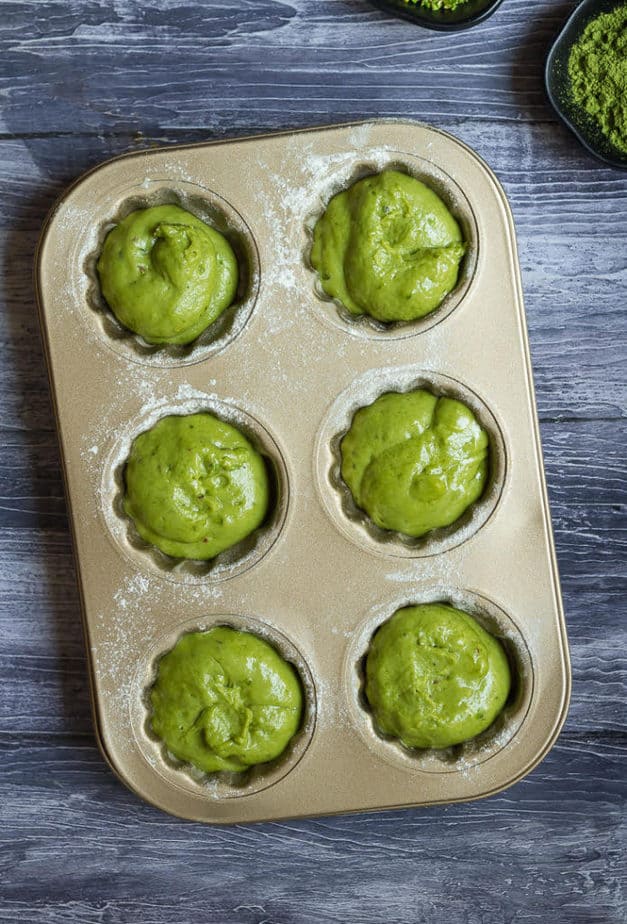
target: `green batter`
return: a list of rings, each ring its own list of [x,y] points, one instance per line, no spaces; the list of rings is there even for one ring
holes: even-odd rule
[[[237,428],[207,413],[165,417],[134,440],[125,471],[126,493],[124,503],[125,512],[134,520],[137,531],[144,540],[172,557],[190,559],[210,559],[242,540],[260,526],[266,516],[269,500],[269,481],[264,459]]]
[[[323,290],[355,315],[368,315],[382,322],[410,321],[423,316],[436,309],[457,283],[459,268],[465,249],[459,225],[437,194],[417,179],[395,170],[387,170],[379,174],[365,178],[332,198],[315,227],[310,261],[319,274]]]
[[[197,338],[233,302],[238,284],[238,267],[235,255],[229,243],[223,235],[187,211],[175,205],[163,205],[132,212],[107,234],[97,266],[103,296],[120,323],[153,344],[186,344]]]
[[[175,757],[207,773],[222,771],[243,771],[253,765],[272,761],[283,752],[300,726],[303,706],[302,688],[296,671],[271,645],[255,635],[225,627],[218,627],[207,631],[187,634],[159,661],[156,681],[150,693],[152,729]]]
[[[341,474],[357,505],[382,529],[394,530],[418,538],[433,529],[453,524],[483,492],[488,475],[488,436],[469,408],[457,400],[437,396],[426,390],[420,389],[406,393],[386,393],[370,405],[358,410],[347,433],[341,441]]]
[[[426,604],[399,609],[375,634],[366,659],[366,696],[372,710],[376,726],[384,734],[398,738],[409,748],[444,748],[464,742],[478,735],[489,727],[504,707],[511,689],[511,673],[506,654],[500,642],[484,630],[469,614],[444,604]]]

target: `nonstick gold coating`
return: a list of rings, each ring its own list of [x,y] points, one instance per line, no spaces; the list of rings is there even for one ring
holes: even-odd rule
[[[447,134],[413,122],[377,121],[226,142],[153,150],[117,158],[81,178],[55,207],[43,232],[37,264],[37,287],[61,442],[81,593],[97,730],[104,755],[119,777],[144,799],[176,815],[211,822],[239,822],[467,800],[494,793],[523,777],[549,750],[565,717],[570,687],[570,668],[545,486],[513,224],[504,193],[490,170],[469,148]],[[242,779],[198,779],[170,759],[150,733],[145,697],[158,659],[185,631],[224,623],[260,632],[298,667],[308,700],[303,730],[283,759]],[[458,287],[437,311],[413,324],[383,328],[366,320],[356,321],[323,296],[308,261],[313,224],[331,196],[357,178],[388,166],[406,170],[434,186],[461,222],[469,248]],[[350,504],[337,479],[337,441],[355,409],[385,391],[422,386],[461,397],[473,406],[492,435],[491,481],[486,496],[459,526],[413,544],[396,535],[376,534]],[[208,566],[173,562],[145,547],[119,509],[124,460],[133,437],[163,415],[208,409],[241,426],[274,466],[277,493],[274,517],[251,541]],[[468,610],[504,639],[520,680],[503,718],[485,737],[451,753],[409,752],[378,736],[364,705],[360,669],[370,636],[400,605],[446,599]],[[154,350],[117,326],[99,296],[93,265],[110,224],[136,207],[174,201],[221,225],[248,266],[237,303],[222,324],[187,349]]]

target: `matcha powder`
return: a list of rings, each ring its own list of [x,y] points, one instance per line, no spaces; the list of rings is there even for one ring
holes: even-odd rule
[[[600,15],[589,23],[572,49],[569,58],[568,69],[573,98],[576,104],[584,109],[596,124],[599,130],[619,152],[627,153],[627,4],[623,4],[610,12]]]
[[[468,0],[405,0],[406,3],[420,6],[433,11],[443,10],[444,11],[451,11],[455,10],[459,7],[468,2]]]

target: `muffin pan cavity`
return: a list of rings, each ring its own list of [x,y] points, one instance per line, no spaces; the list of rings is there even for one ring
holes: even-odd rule
[[[516,735],[524,734],[524,724],[533,694],[534,673],[531,655],[521,630],[509,614],[493,602],[470,591],[460,591],[442,586],[431,590],[417,591],[413,596],[405,596],[376,606],[351,639],[346,656],[344,681],[352,719],[361,736],[376,755],[404,770],[434,773],[463,773],[490,759],[509,744]],[[399,740],[382,735],[377,728],[365,692],[365,661],[371,641],[377,631],[399,608],[425,603],[445,603],[472,615],[483,628],[501,642],[507,654],[512,676],[512,688],[506,706],[488,729],[480,735],[456,746],[442,749],[407,749]]]
[[[411,366],[371,370],[356,380],[336,399],[322,425],[317,438],[317,456],[315,465],[320,495],[329,516],[347,538],[374,553],[394,557],[419,557],[437,555],[465,542],[486,524],[496,509],[506,481],[508,455],[503,431],[494,414],[476,393],[460,382],[439,373],[424,371]],[[382,395],[391,392],[407,392],[423,388],[438,396],[450,397],[462,402],[471,409],[490,438],[488,480],[481,496],[453,525],[434,530],[418,538],[379,528],[366,513],[357,507],[349,489],[341,475],[341,441],[349,429],[355,413],[362,407],[369,405]]]
[[[37,272],[38,298],[54,393],[74,538],[97,732],[104,755],[123,782],[149,802],[178,816],[213,823],[236,823],[461,801],[489,795],[517,781],[550,749],[565,717],[571,679],[540,447],[513,224],[504,194],[492,172],[475,153],[450,135],[413,122],[376,121],[247,139],[139,152],[108,162],[76,182],[50,216],[40,244]],[[160,658],[187,633],[220,625],[247,630],[267,639],[298,671],[307,700],[302,729],[278,760],[240,774],[201,774],[171,757],[151,731],[149,693]],[[313,228],[332,196],[364,177],[391,168],[410,174],[434,190],[460,224],[467,246],[457,286],[436,310],[413,323],[385,325],[350,316],[323,294],[310,261]],[[516,683],[509,702],[490,728],[477,738],[447,751],[410,751],[378,734],[363,695],[363,660],[375,630],[403,605],[445,600],[473,615],[505,644]],[[451,525],[414,539],[379,528],[356,505],[340,474],[340,442],[356,412],[387,393],[422,389],[464,402],[489,436],[489,474],[481,496]],[[134,439],[164,418],[204,411],[238,428],[263,457],[273,486],[267,519],[251,536],[208,562],[170,558],[142,540],[124,508],[125,468]],[[242,273],[237,303],[189,347],[152,347],[119,327],[100,297],[96,264],[107,230],[131,211],[162,203],[179,205],[223,232],[235,248]],[[179,496],[179,462],[147,439],[138,446],[132,474],[145,536],[160,534],[159,508],[141,487],[154,485],[163,465],[166,497],[189,501],[190,520],[212,519],[214,493],[230,485],[219,463],[200,452],[181,468]],[[412,502],[412,522],[404,518],[413,461],[410,453],[394,458],[394,478],[382,471],[377,483],[399,526],[431,525]],[[164,510],[171,551],[203,554],[198,545],[209,533],[187,528],[187,514]],[[437,501],[451,483],[435,469],[416,495]],[[465,428],[445,406],[437,434],[447,446],[452,430]],[[168,445],[184,445],[195,454],[198,434],[174,427]],[[463,475],[452,502],[438,506],[439,522],[463,508]],[[257,462],[248,482],[251,500],[263,478]],[[395,477],[404,487],[400,503],[394,493]],[[225,709],[226,725],[240,720]],[[474,495],[471,469],[466,498]]]
[[[312,673],[303,654],[287,636],[267,622],[258,618],[240,614],[227,614],[201,618],[176,625],[152,644],[141,660],[133,680],[132,694],[129,699],[133,734],[145,760],[168,784],[193,795],[216,800],[245,797],[273,786],[293,770],[302,758],[310,744],[315,730],[317,711],[317,695]],[[177,760],[154,733],[151,727],[150,691],[154,683],[159,659],[174,647],[183,635],[191,632],[206,631],[219,626],[225,626],[259,636],[275,648],[281,656],[295,668],[302,686],[303,698],[303,712],[299,729],[283,753],[273,761],[257,765],[242,773],[225,772],[208,775],[190,765]]]
[[[243,330],[254,308],[259,288],[259,257],[256,243],[250,230],[244,219],[228,201],[209,189],[205,190],[191,184],[162,181],[126,190],[123,198],[109,217],[98,224],[95,229],[96,240],[84,260],[85,302],[98,335],[125,358],[137,362],[164,367],[189,364],[205,360],[227,346]],[[157,345],[146,342],[143,338],[123,326],[110,309],[102,295],[97,265],[105,238],[112,228],[134,211],[160,205],[175,205],[181,207],[221,233],[230,243],[238,262],[239,280],[235,300],[197,339],[186,345]]]
[[[456,181],[436,164],[428,160],[398,151],[386,153],[375,160],[347,163],[340,169],[332,170],[323,183],[316,207],[310,211],[305,220],[306,244],[303,261],[313,277],[313,286],[318,310],[325,322],[335,325],[355,336],[382,341],[404,339],[428,330],[448,317],[465,299],[470,289],[477,269],[480,247],[477,219],[471,202]],[[420,318],[406,322],[382,323],[366,314],[357,316],[348,311],[338,300],[332,298],[324,291],[318,274],[311,262],[311,252],[315,225],[334,196],[347,190],[358,181],[390,169],[407,174],[422,182],[437,194],[460,225],[466,250],[460,266],[457,284],[436,309]]]
[[[234,404],[207,396],[197,396],[183,401],[157,403],[131,420],[117,435],[104,467],[101,490],[101,510],[110,534],[119,550],[138,568],[159,574],[173,581],[188,583],[226,580],[250,569],[268,553],[277,540],[286,518],[289,504],[289,482],[284,457],[275,440],[261,422]],[[196,414],[206,412],[236,427],[262,456],[265,462],[270,486],[270,496],[268,512],[263,524],[245,539],[207,562],[173,558],[143,540],[138,533],[132,519],[124,512],[125,469],[133,441],[138,435],[150,429],[159,420],[167,416]]]

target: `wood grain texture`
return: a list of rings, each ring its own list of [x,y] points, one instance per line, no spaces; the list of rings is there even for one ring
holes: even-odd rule
[[[0,540],[0,822],[0,924],[440,924],[622,924],[625,920],[625,604],[627,600],[626,476],[627,336],[627,176],[591,160],[556,121],[545,101],[541,78],[545,49],[573,4],[555,0],[505,0],[499,12],[479,29],[440,37],[382,15],[364,0],[0,0]],[[152,144],[183,143],[374,116],[415,117],[451,131],[477,150],[496,171],[508,194],[516,223],[545,459],[573,662],[574,692],[566,727],[556,747],[531,775],[508,791],[483,802],[422,810],[215,829],[182,822],[145,805],[116,781],[94,745],[79,610],[53,421],[32,293],[32,261],[41,222],[58,194],[80,173],[112,155]]]
[[[577,417],[622,417],[627,406],[623,353],[627,347],[627,316],[622,281],[627,270],[627,182],[615,171],[594,164],[555,137],[555,127],[491,124],[488,131],[472,122],[454,125],[442,119],[439,126],[451,129],[494,165],[512,204],[517,230],[540,417],[544,420]],[[204,136],[196,132],[180,136],[162,135],[134,142],[130,136],[19,139],[0,141],[0,185],[8,191],[0,218],[0,262],[6,266],[5,295],[12,309],[0,318],[0,337],[4,346],[0,362],[0,386],[7,397],[0,411],[0,423],[11,428],[25,423],[37,429],[50,428],[50,412],[44,389],[45,371],[37,344],[37,321],[32,298],[31,269],[37,238],[47,210],[69,182],[98,161],[142,143],[200,140]]]
[[[509,0],[483,27],[442,37],[407,25],[376,9],[365,0],[223,0],[211,3],[141,0],[133,3],[116,0],[26,0],[0,4],[9,23],[1,43],[0,92],[5,93],[4,130],[9,133],[64,131],[125,131],[136,129],[207,127],[225,134],[260,122],[251,113],[263,113],[263,125],[270,129],[374,116],[418,116],[428,121],[445,117],[533,121],[549,119],[539,65],[570,4],[537,0]],[[37,100],[36,119],[31,105]]]
[[[81,635],[76,631],[80,619],[69,538],[66,531],[62,490],[54,434],[16,430],[10,442],[0,448],[0,483],[10,486],[0,500],[5,522],[14,524],[3,531],[0,546],[0,607],[10,616],[3,631],[0,671],[7,683],[0,705],[0,729],[11,734],[63,735],[69,719],[73,733],[91,734],[89,695]],[[626,484],[620,479],[619,452],[613,439],[614,422],[544,425],[543,432],[553,516],[572,653],[575,692],[567,725],[568,732],[620,731],[624,728],[627,667],[624,646],[624,601],[627,591],[623,532]],[[602,456],[607,460],[604,469],[595,468],[588,460]],[[51,620],[41,622],[38,614],[50,611]],[[599,632],[599,613],[603,614],[603,632]],[[26,458],[30,463],[20,468],[18,463]]]
[[[86,741],[62,739],[51,748],[29,740],[3,747],[2,756],[14,809],[11,827],[0,836],[10,845],[3,871],[11,876],[0,921],[144,924],[166,921],[225,924],[279,924],[356,921],[377,924],[453,921],[481,924],[487,921],[546,923],[548,910],[559,924],[620,923],[621,891],[620,769],[625,747],[585,738],[562,740],[543,764],[513,791],[478,803],[422,810],[215,829],[185,824],[157,813],[120,788]],[[65,847],[62,857],[54,854],[60,838]]]

